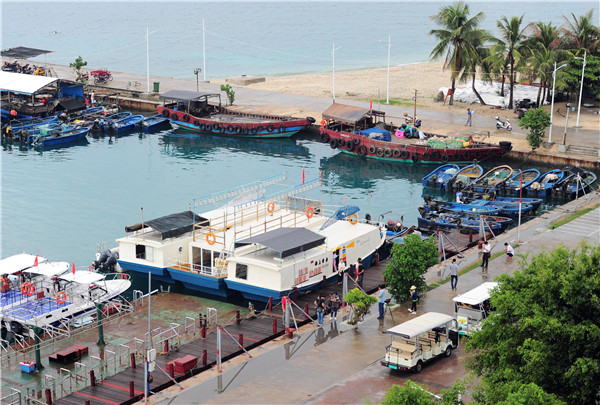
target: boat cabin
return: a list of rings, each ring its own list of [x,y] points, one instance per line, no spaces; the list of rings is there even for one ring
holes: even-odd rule
[[[184,112],[195,117],[205,117],[218,112],[221,105],[221,97],[220,93],[216,93],[198,92],[182,90],[172,90],[160,95],[160,99],[163,100],[164,108]],[[211,104],[212,100],[216,100]]]
[[[455,306],[455,318],[457,323],[459,335],[467,335],[481,327],[481,322],[488,317],[490,310],[490,291],[498,286],[498,282],[485,282],[479,286],[465,293],[453,298]]]
[[[331,130],[342,132],[359,133],[364,130],[370,129],[379,124],[385,130],[385,112],[381,111],[341,104],[337,103],[333,103],[327,110],[323,112],[322,116],[325,121],[324,127]]]

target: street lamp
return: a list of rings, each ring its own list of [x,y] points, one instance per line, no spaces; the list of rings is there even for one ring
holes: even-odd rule
[[[581,106],[583,90],[584,73],[586,65],[586,57],[587,51],[588,50],[584,51],[583,63],[581,80],[580,89],[579,100],[577,114],[577,121],[575,126],[576,128],[580,128],[579,122]],[[576,57],[578,59],[582,59],[577,57]]]
[[[150,83],[149,64],[149,35],[158,31],[149,32],[148,26],[147,28],[147,32],[145,36],[146,40],[147,61],[147,92],[149,95],[150,91]]]
[[[194,71],[195,76],[196,74],[197,84],[197,92],[199,92],[199,83],[198,76],[199,72],[200,72],[203,70],[199,68],[195,68]]]
[[[332,96],[334,104],[335,102],[335,52],[336,50],[341,48],[342,46],[335,48],[335,44],[333,42],[332,51],[332,77]]]
[[[566,106],[567,109],[565,123],[565,127],[563,141],[563,145],[566,145],[567,130],[568,126],[569,112],[571,107],[570,103],[567,103]]]
[[[391,41],[391,35],[388,36],[388,41],[380,40],[380,42],[382,42],[387,43],[388,47],[388,52],[387,71],[387,86],[386,103],[384,104],[389,104],[390,81],[390,61]]]
[[[567,63],[561,65],[561,66],[557,67],[556,61],[554,64],[553,79],[552,99],[551,106],[551,112],[549,134],[548,143],[552,144],[552,137],[553,117],[555,89],[556,75],[557,71],[564,67],[568,65]]]

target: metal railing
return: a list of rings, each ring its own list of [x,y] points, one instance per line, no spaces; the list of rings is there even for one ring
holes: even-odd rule
[[[21,391],[11,387],[9,387],[10,393],[0,398],[0,403],[5,404],[11,405],[16,404],[21,405],[22,395]]]

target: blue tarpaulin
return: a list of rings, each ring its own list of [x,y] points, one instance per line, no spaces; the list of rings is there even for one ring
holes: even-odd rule
[[[380,140],[385,141],[391,141],[391,135],[389,131],[383,129],[375,128],[368,128],[370,129],[363,130],[361,131],[361,135],[368,137],[372,139]]]

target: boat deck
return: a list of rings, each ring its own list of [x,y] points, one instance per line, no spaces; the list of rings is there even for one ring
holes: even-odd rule
[[[68,300],[62,304],[58,304],[56,299],[53,297],[45,297],[33,301],[27,302],[5,312],[5,316],[9,317],[12,319],[20,321],[26,321],[45,314],[60,308],[66,307],[71,304]]]
[[[216,114],[206,118],[214,121],[227,122],[233,124],[237,123],[242,124],[250,124],[248,123],[257,124],[263,123],[266,124],[271,123],[274,121],[265,117],[255,116],[229,115],[231,114]]]
[[[190,264],[189,264],[181,263],[183,264],[173,265],[168,267],[176,270],[188,272],[192,274],[201,274],[202,276],[209,277],[217,279],[223,279],[227,278],[227,274],[225,271],[225,275],[217,276],[200,272],[192,270]]]
[[[6,306],[24,302],[29,298],[25,295],[19,291],[14,289],[7,292],[1,293],[0,300],[0,308],[4,308]]]

